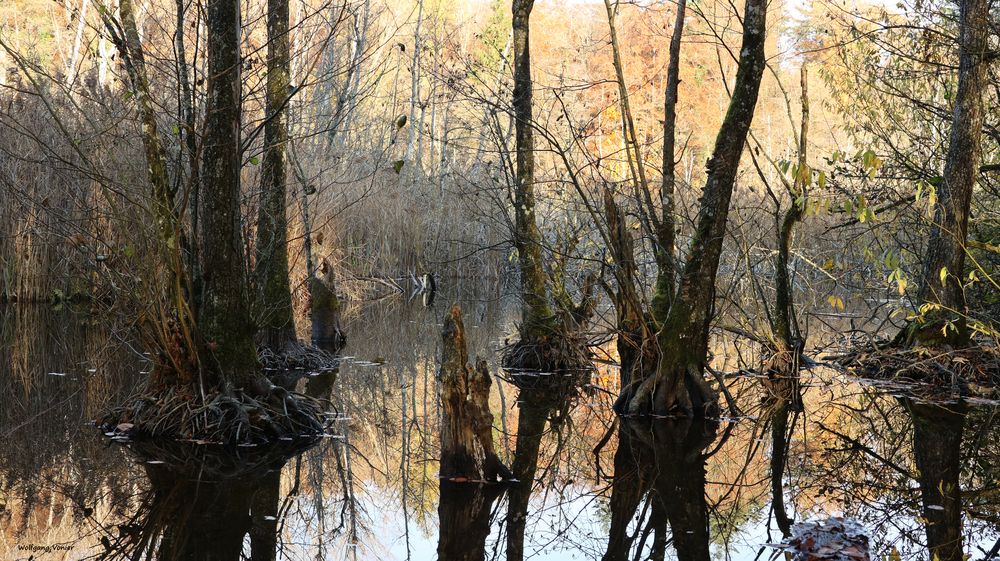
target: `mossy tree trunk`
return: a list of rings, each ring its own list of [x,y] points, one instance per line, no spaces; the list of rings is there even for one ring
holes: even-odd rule
[[[266,118],[264,128],[264,151],[262,169],[262,188],[257,227],[256,270],[261,297],[259,302],[261,337],[263,343],[278,350],[295,338],[295,329],[288,269],[286,147],[288,140],[286,109],[290,97],[289,8],[288,0],[268,0],[267,31],[268,35],[266,89]]]
[[[242,231],[240,175],[241,71],[242,60],[240,51],[241,21],[239,0],[209,0],[207,7],[207,54],[208,74],[205,129],[202,160],[204,213],[201,232],[203,291],[198,323],[204,342],[202,366],[215,375],[215,381],[225,386],[250,388],[259,382],[262,375],[258,364],[254,342],[255,329],[250,318],[249,288]]]
[[[521,341],[535,341],[550,335],[552,314],[548,301],[546,276],[543,268],[541,238],[535,215],[534,142],[532,108],[532,84],[530,55],[529,22],[534,0],[512,0],[512,11],[514,74],[513,103],[516,152],[516,166],[514,204],[515,225],[514,244],[519,259],[523,305],[521,331]]]
[[[926,321],[912,323],[905,333],[906,342],[912,344],[967,343],[970,337],[963,283],[965,272],[966,242],[972,195],[982,157],[982,131],[984,119],[983,95],[987,82],[990,56],[989,41],[989,0],[961,0],[958,44],[959,56],[958,84],[953,109],[949,145],[942,182],[938,192],[938,199],[919,286],[918,302],[930,304],[938,308],[927,313]]]
[[[121,28],[117,26],[107,11],[101,11],[101,17],[123,60],[138,107],[148,178],[152,188],[151,206],[163,264],[167,272],[165,310],[161,311],[157,322],[168,316],[174,324],[170,330],[163,324],[154,329],[163,363],[157,370],[154,381],[157,385],[192,383],[197,360],[192,353],[169,352],[179,344],[189,349],[196,347],[188,280],[183,253],[186,243],[178,209],[175,205],[175,190],[170,187],[165,149],[159,136],[154,103],[151,93],[144,52],[136,20],[134,3],[130,0],[121,0],[119,6]]]
[[[714,308],[716,276],[726,230],[730,202],[743,149],[755,110],[762,75],[766,60],[764,51],[767,3],[762,0],[747,0],[745,4],[743,37],[737,74],[730,105],[717,137],[713,154],[707,165],[708,174],[701,201],[695,229],[677,292],[668,315],[661,325],[657,337],[659,360],[654,375],[634,379],[624,388],[616,406],[616,412],[631,415],[683,413],[687,415],[712,413],[718,410],[717,397],[705,380],[703,372],[708,351],[709,325]]]

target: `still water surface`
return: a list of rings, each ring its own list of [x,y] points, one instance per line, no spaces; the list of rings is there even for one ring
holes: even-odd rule
[[[509,464],[514,463],[519,412],[523,428],[539,427],[536,481],[509,488],[440,484],[437,475],[439,409],[435,376],[445,302],[432,307],[393,301],[361,307],[345,319],[349,340],[338,371],[299,380],[299,391],[331,398],[339,417],[332,435],[304,452],[268,455],[242,448],[238,458],[221,456],[196,445],[148,447],[108,442],[89,423],[101,409],[134,391],[150,364],[129,342],[129,327],[79,313],[28,306],[0,308],[0,560],[29,559],[372,559],[401,560],[522,558],[535,560],[668,558],[673,559],[770,559],[777,552],[766,545],[783,539],[776,515],[782,509],[796,521],[847,515],[863,523],[871,539],[872,558],[930,559],[929,546],[943,557],[960,538],[965,555],[983,560],[1000,547],[1000,448],[993,404],[921,406],[901,397],[898,390],[861,385],[825,370],[807,372],[803,414],[765,407],[760,381],[748,377],[727,380],[742,414],[714,423],[659,421],[653,424],[612,426],[611,400],[617,389],[617,371],[601,365],[589,390],[561,405],[541,407],[498,378],[493,397],[498,453]],[[483,299],[462,301],[471,353],[492,358],[513,326],[512,307]],[[771,478],[775,458],[786,460],[782,478]]]

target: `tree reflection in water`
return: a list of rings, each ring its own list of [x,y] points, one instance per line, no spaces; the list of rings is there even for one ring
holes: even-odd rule
[[[657,419],[644,421],[623,419],[619,428],[619,442],[614,461],[615,471],[611,497],[611,522],[608,546],[603,561],[626,561],[633,547],[639,552],[644,551],[648,537],[652,534],[649,559],[664,560],[667,541],[667,527],[669,523],[674,548],[680,561],[709,560],[709,522],[705,491],[706,480],[705,453],[716,437],[719,422],[705,419]],[[629,525],[638,512],[639,526],[635,532],[629,533]]]
[[[190,443],[153,444],[149,443],[132,443],[129,448],[143,463],[150,487],[141,497],[139,505],[127,521],[118,525],[115,533],[107,527],[101,541],[105,549],[99,559],[130,559],[155,558],[161,561],[238,561],[243,553],[245,536],[250,535],[250,560],[255,561],[274,561],[277,550],[281,470],[287,461],[302,452],[302,446],[273,449],[263,454],[234,456],[231,450],[222,450]]]

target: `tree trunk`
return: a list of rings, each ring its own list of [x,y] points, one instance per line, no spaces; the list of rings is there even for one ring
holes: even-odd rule
[[[807,145],[809,121],[808,78],[807,65],[800,68],[802,120],[799,136],[798,159],[795,175],[790,191],[791,205],[778,224],[778,244],[775,262],[775,291],[776,295],[773,331],[773,353],[765,366],[768,390],[777,399],[789,402],[793,410],[802,411],[802,405],[798,374],[804,342],[800,335],[794,310],[794,298],[789,269],[789,258],[794,227],[802,220],[812,173],[808,165],[808,154]]]
[[[939,310],[932,310],[926,323],[910,325],[907,337],[909,343],[930,344],[941,342],[966,344],[971,335],[967,323],[967,308],[963,286],[968,226],[972,195],[982,157],[982,131],[984,118],[983,95],[987,81],[989,61],[989,0],[961,0],[959,31],[959,72],[948,151],[933,224],[927,248],[917,302],[939,306]],[[947,322],[953,322],[944,335]]]
[[[494,451],[493,434],[493,417],[489,405],[489,395],[491,380],[485,361],[479,361],[475,368],[469,366],[464,329],[460,308],[456,305],[451,308],[442,332],[442,356],[440,369],[442,416],[440,477],[453,480],[494,481],[498,479],[509,479],[511,474]]]
[[[772,500],[772,508],[777,524],[784,538],[790,537],[792,521],[787,512],[784,501],[783,477],[787,458],[787,446],[789,407],[787,402],[779,401],[771,411],[771,434],[772,442],[770,464],[770,476]]]
[[[135,16],[135,8],[132,0],[121,0],[119,4],[122,35],[106,11],[101,12],[103,20],[123,59],[137,103],[142,130],[142,139],[147,167],[147,175],[152,188],[152,206],[157,238],[161,246],[163,263],[167,270],[167,313],[176,323],[171,329],[166,326],[155,330],[158,337],[172,339],[157,341],[162,351],[175,348],[178,342],[172,338],[183,339],[183,345],[194,351],[195,343],[189,338],[192,331],[189,300],[186,283],[182,248],[186,246],[175,202],[175,192],[171,189],[167,169],[166,153],[159,135],[144,53]],[[160,384],[187,384],[193,381],[194,360],[187,353],[163,352],[165,362],[155,375],[154,382]]]
[[[762,0],[747,0],[745,4],[743,40],[736,79],[730,104],[716,140],[713,156],[708,163],[708,176],[700,204],[695,230],[677,294],[666,320],[661,326],[658,334],[659,360],[655,375],[641,379],[634,379],[629,387],[624,387],[615,410],[630,415],[665,414],[680,411],[687,415],[713,413],[718,410],[717,398],[704,379],[703,374],[708,348],[709,325],[714,307],[715,281],[725,235],[730,202],[743,149],[754,113],[765,63],[766,3]]]
[[[514,244],[519,259],[523,305],[521,331],[521,341],[533,341],[544,337],[550,333],[549,323],[552,315],[548,302],[546,281],[542,263],[541,236],[535,216],[534,171],[534,144],[532,108],[532,85],[530,55],[529,20],[534,0],[512,0],[512,10],[514,77],[513,101],[516,151],[516,168],[514,202],[515,225]]]
[[[202,364],[217,376],[220,383],[249,389],[261,376],[253,339],[255,330],[249,317],[249,295],[241,224],[240,185],[241,162],[239,149],[241,110],[240,4],[238,0],[209,0],[208,5],[208,33],[207,42],[208,74],[205,133],[203,142],[204,214],[201,234],[203,262],[203,297],[199,318],[199,327],[205,342],[205,359]]]
[[[673,30],[669,47],[669,53],[664,100],[662,167],[662,182],[660,195],[661,213],[660,221],[659,252],[657,281],[653,302],[653,310],[657,320],[663,322],[666,318],[674,295],[676,270],[675,241],[675,204],[674,197],[676,185],[675,171],[676,167],[675,155],[676,131],[676,106],[679,96],[679,82],[681,43],[686,12],[686,0],[678,0]]]
[[[288,249],[286,207],[287,202],[286,149],[288,134],[285,108],[290,97],[289,26],[289,11],[288,0],[268,0],[267,28],[268,32],[266,87],[266,118],[264,132],[264,154],[262,170],[262,189],[257,229],[256,264],[259,287],[261,294],[259,305],[262,342],[271,348],[280,349],[288,342],[295,339],[295,330],[288,269]]]

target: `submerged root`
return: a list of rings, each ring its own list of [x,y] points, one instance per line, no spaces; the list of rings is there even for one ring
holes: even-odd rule
[[[839,358],[837,362],[851,373],[859,377],[877,380],[901,382],[916,386],[922,385],[938,394],[943,386],[949,388],[960,397],[979,397],[993,399],[1000,398],[1000,351],[993,346],[977,346],[956,349],[943,347],[891,347],[853,353]]]
[[[241,390],[212,390],[202,397],[196,394],[194,387],[172,386],[137,396],[127,401],[125,405],[113,409],[96,421],[97,426],[108,436],[132,439],[171,439],[198,443],[249,446],[285,441],[308,440],[322,437],[332,420],[326,403],[308,396],[274,387],[266,395],[260,396]]]

